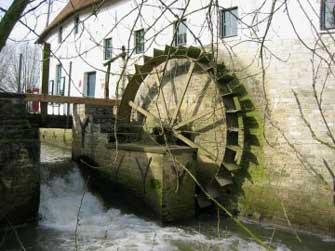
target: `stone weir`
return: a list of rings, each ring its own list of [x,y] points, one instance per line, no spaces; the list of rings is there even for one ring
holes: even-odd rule
[[[39,169],[40,147],[38,127],[30,124],[28,118],[28,114],[26,111],[26,103],[18,99],[12,99],[10,100],[0,100],[0,221],[1,225],[18,224],[35,219],[37,215],[39,206],[40,186],[40,173]]]
[[[88,171],[91,176],[90,182],[98,182],[99,179],[105,183],[103,194],[107,194],[115,188],[119,191],[134,199],[139,199],[159,218],[162,223],[173,222],[193,217],[195,214],[195,202],[194,198],[195,190],[195,185],[192,179],[187,173],[185,167],[193,174],[195,174],[197,149],[187,147],[178,145],[170,145],[169,150],[165,147],[160,145],[151,145],[145,140],[138,138],[140,134],[136,132],[136,128],[123,128],[122,125],[118,125],[118,137],[119,143],[116,144],[114,136],[114,122],[113,109],[106,107],[97,107],[85,105],[78,105],[74,107],[73,146],[73,157],[81,163],[84,171]],[[179,164],[172,163],[174,161]]]

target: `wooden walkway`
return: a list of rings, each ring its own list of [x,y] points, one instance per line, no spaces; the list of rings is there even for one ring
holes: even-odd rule
[[[0,92],[0,100],[13,100],[32,101],[36,101],[41,102],[41,106],[48,103],[69,104],[83,104],[97,106],[109,106],[113,107],[118,106],[120,102],[114,99],[107,99],[87,97],[56,96],[51,95],[35,94],[20,94],[16,93]],[[42,128],[72,128],[72,115],[51,115],[46,113],[48,109],[44,109],[44,112],[40,113],[30,113],[28,116],[30,123],[34,126]]]
[[[58,96],[39,94],[28,94],[6,93],[0,93],[0,99],[21,99],[27,101],[51,102],[55,103],[72,104],[83,104],[101,106],[117,106],[120,102],[114,99],[93,98],[91,97],[82,97],[62,96]]]

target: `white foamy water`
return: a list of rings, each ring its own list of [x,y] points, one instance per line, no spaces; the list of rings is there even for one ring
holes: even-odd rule
[[[205,235],[192,230],[188,231],[177,227],[162,227],[153,222],[144,220],[134,215],[124,214],[117,209],[105,209],[102,202],[90,192],[85,192],[86,189],[85,183],[78,170],[75,168],[63,177],[56,177],[48,180],[41,188],[41,198],[40,213],[42,217],[40,224],[46,230],[58,231],[59,233],[56,250],[74,250],[75,244],[75,231],[77,216],[81,199],[84,193],[85,194],[79,216],[78,238],[79,244],[79,250],[103,250],[107,251],[118,250],[149,250],[214,250],[237,251],[258,251],[264,249],[252,240],[245,240],[240,238],[233,234],[227,233],[224,238],[216,238],[212,239]],[[278,251],[289,251],[285,246],[280,245],[274,249]]]

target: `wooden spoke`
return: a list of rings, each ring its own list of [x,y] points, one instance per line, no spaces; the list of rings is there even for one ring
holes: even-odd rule
[[[208,123],[200,128],[195,128],[194,131],[196,133],[203,133],[207,131],[211,130],[222,125],[222,124],[226,122],[225,121],[224,119],[221,119],[217,120],[213,122]]]
[[[159,75],[157,70],[155,70],[156,81],[157,83],[157,87],[159,91],[159,96],[161,93],[162,97],[162,98],[165,110],[167,117],[168,120],[170,120],[170,117],[167,104],[163,90],[163,89],[160,82]]]
[[[201,113],[187,120],[183,121],[180,123],[174,126],[173,129],[178,129],[197,120],[205,116],[213,113],[214,111],[208,111]]]
[[[203,151],[207,153],[207,154],[212,160],[216,161],[216,156],[210,152],[206,149],[192,141],[184,136],[178,132],[174,130],[173,131],[174,135],[179,139],[188,145],[193,148],[198,148],[198,149]]]
[[[132,101],[129,101],[129,106],[130,106],[138,112],[145,116],[146,117],[150,117],[150,116],[156,119],[157,120],[159,120],[155,115],[148,111],[147,111],[141,107],[137,105]]]
[[[190,66],[189,70],[186,77],[186,84],[181,97],[177,105],[177,108],[174,113],[171,122],[171,126],[174,123],[180,111],[180,109],[182,105],[186,92],[190,83],[191,78],[195,67],[195,62],[192,62]]]

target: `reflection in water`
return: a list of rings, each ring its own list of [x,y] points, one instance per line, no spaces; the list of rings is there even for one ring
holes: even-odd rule
[[[232,251],[257,251],[265,250],[244,234],[234,225],[222,223],[223,231],[220,238],[217,237],[215,219],[209,220],[199,220],[187,226],[177,227],[162,227],[152,221],[143,219],[132,214],[122,212],[113,205],[106,209],[100,198],[91,193],[86,191],[86,185],[79,171],[74,164],[68,161],[67,171],[55,172],[55,167],[50,168],[50,162],[42,171],[42,178],[40,211],[41,219],[37,227],[30,225],[17,230],[26,250],[39,251],[62,251],[75,250],[75,231],[78,212],[80,205],[78,232],[79,250],[119,251],[144,250],[180,250],[184,251],[193,250],[213,251],[217,250]],[[335,251],[335,242],[325,242],[313,236],[302,235],[303,243],[298,243],[292,234],[277,231],[273,242],[274,250],[279,251]],[[0,250],[21,250],[14,234],[10,230],[1,233],[4,238],[0,238]],[[59,161],[59,158],[52,158],[52,154],[61,153],[63,159],[68,155],[63,151],[57,153],[57,149],[44,146],[44,160]],[[250,228],[263,238],[269,240],[274,230],[251,225]]]

